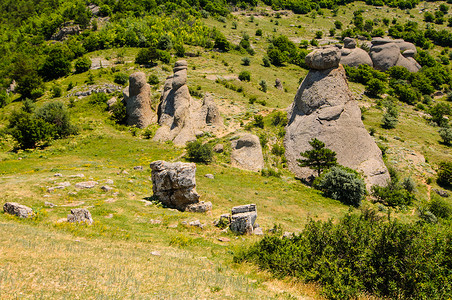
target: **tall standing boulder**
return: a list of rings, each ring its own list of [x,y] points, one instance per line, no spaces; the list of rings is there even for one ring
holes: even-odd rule
[[[246,134],[231,142],[232,145],[231,160],[233,166],[240,168],[257,172],[261,170],[264,166],[264,162],[261,145],[259,139],[256,135],[250,134]]]
[[[135,126],[139,128],[144,128],[158,120],[155,112],[152,108],[150,86],[146,81],[146,75],[142,72],[137,72],[130,75],[129,80],[129,86],[123,91],[126,108],[127,120],[127,125]]]
[[[157,131],[153,140],[162,141],[173,141],[175,145],[183,146],[188,142],[196,139],[196,134],[204,130],[212,130],[212,128],[207,129],[206,125],[218,124],[217,128],[222,126],[222,119],[215,103],[210,95],[206,95],[204,101],[201,103],[191,98],[187,84],[187,63],[184,59],[176,62],[173,69],[174,74],[168,77],[165,82],[160,103],[158,109],[158,123],[161,127]]]
[[[326,147],[336,152],[338,163],[363,173],[368,187],[372,185],[384,185],[389,178],[389,174],[383,161],[381,152],[365,128],[361,120],[361,112],[349,89],[344,68],[339,65],[339,58],[336,64],[327,68],[319,68],[322,62],[310,63],[314,58],[321,59],[323,51],[332,52],[327,49],[320,49],[315,51],[307,56],[306,63],[311,69],[299,87],[293,103],[288,110],[288,123],[284,140],[289,169],[301,178],[310,178],[314,173],[311,169],[299,166],[297,160],[301,158],[300,153],[312,149],[309,143],[314,137],[325,143]],[[337,58],[341,55],[337,51]]]

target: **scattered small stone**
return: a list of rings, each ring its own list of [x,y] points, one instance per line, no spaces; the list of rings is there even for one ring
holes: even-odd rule
[[[68,194],[72,196],[76,196],[77,194],[77,192],[69,192]]]
[[[114,198],[109,198],[103,201],[106,203],[112,203],[116,201]]]
[[[15,215],[21,218],[29,218],[34,216],[33,210],[29,207],[20,204],[15,202],[8,202],[4,204],[3,208],[4,212],[13,215]]]
[[[115,192],[111,195],[116,196],[120,195],[119,194],[119,192]]]
[[[202,229],[204,226],[205,225],[201,224],[199,220],[197,220],[189,222],[189,226],[198,227]]]
[[[47,202],[47,201],[43,204],[47,207],[48,207],[52,208],[56,206],[58,206],[50,202]]]
[[[228,242],[231,240],[229,238],[225,237],[219,237],[218,240],[222,242]]]
[[[74,208],[76,209],[71,209],[71,215],[70,213],[67,217],[67,221],[70,222],[75,222],[79,223],[81,222],[85,222],[90,225],[94,222],[93,221],[91,214],[87,209],[81,208]]]
[[[95,181],[87,181],[85,182],[80,182],[75,184],[75,187],[81,189],[88,189],[93,188],[99,183]]]
[[[149,253],[152,255],[157,256],[161,256],[160,252],[158,251],[153,251]]]
[[[122,174],[126,175],[130,174],[125,170],[122,170],[117,173],[118,175]]]
[[[218,144],[213,147],[213,151],[217,153],[222,153],[224,151],[224,147],[223,144]]]
[[[57,220],[56,223],[58,224],[67,222],[67,218],[61,218]]]
[[[51,196],[49,195],[43,195],[44,198],[49,198]]]
[[[111,179],[108,179],[104,182],[108,185],[113,185],[114,183],[115,182]]]
[[[73,178],[83,178],[86,176],[83,174],[77,174],[75,175],[71,175],[68,177]]]
[[[293,237],[293,232],[286,232],[288,231],[284,232],[283,236],[281,237],[285,238],[289,238],[289,239]]]
[[[162,222],[162,220],[156,219],[150,219],[149,222],[151,224],[161,224]]]
[[[113,218],[113,214],[111,213],[106,216],[104,217],[108,219]]]
[[[132,180],[128,180],[128,183],[132,183],[135,182],[131,179]]]
[[[102,190],[106,192],[113,190],[113,188],[107,185],[105,185],[101,187]]]
[[[198,203],[191,204],[187,206],[185,211],[191,212],[204,213],[212,210],[212,203],[210,202],[206,202],[202,201]]]
[[[22,160],[22,157],[18,157],[18,160]]]
[[[448,192],[444,190],[434,189],[435,192],[440,196],[445,198],[449,197],[449,193]]]
[[[141,166],[134,166],[133,169],[138,171],[142,171],[143,169],[143,167]]]
[[[54,177],[62,177],[64,176],[60,173],[56,173],[55,175],[54,173]]]
[[[181,224],[183,225],[187,225],[188,224],[187,221],[182,221]]]
[[[169,227],[167,228],[177,228],[178,226],[178,224],[172,224],[167,226]]]
[[[62,182],[58,184],[58,186],[63,187],[67,187],[71,186],[71,183],[67,181],[63,182]]]
[[[205,177],[210,179],[214,179],[214,175],[212,174],[206,174]]]
[[[254,236],[255,235],[262,236],[264,235],[264,233],[262,229],[263,228],[257,227],[259,228],[255,228],[253,231]]]

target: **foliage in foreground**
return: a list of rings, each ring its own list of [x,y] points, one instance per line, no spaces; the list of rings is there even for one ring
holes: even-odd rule
[[[301,233],[290,238],[280,238],[276,236],[268,236],[234,257],[235,262],[247,261],[256,263],[263,269],[268,269],[277,277],[294,276],[308,282],[316,281],[322,284],[324,294],[331,299],[348,299],[357,297],[361,293],[367,292],[379,297],[395,299],[446,299],[452,297],[452,242],[452,230],[449,224],[430,225],[420,222],[413,224],[403,224],[396,220],[383,221],[373,211],[365,211],[360,215],[348,214],[336,224],[331,221],[310,221]]]
[[[347,205],[359,206],[366,193],[366,187],[363,179],[353,170],[339,166],[334,166],[315,180],[313,185],[317,189],[321,190],[324,194],[324,195],[333,199],[338,200]]]

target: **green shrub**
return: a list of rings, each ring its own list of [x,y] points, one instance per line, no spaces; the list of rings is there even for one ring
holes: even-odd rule
[[[263,59],[263,63],[264,67],[269,67],[271,66],[269,58],[266,56],[264,56]]]
[[[444,117],[452,115],[452,110],[451,106],[447,103],[437,103],[428,111],[432,118],[430,119],[437,124],[439,126],[444,127],[442,126],[447,126],[448,122],[448,119]]]
[[[170,36],[166,34],[161,36],[160,37],[157,44],[157,48],[160,50],[170,50],[173,48],[173,44]]]
[[[450,127],[444,127],[439,130],[440,137],[443,139],[443,143],[447,145],[452,145],[452,128]]]
[[[385,220],[378,216],[376,212],[367,210],[359,214],[348,214],[337,222],[332,220],[326,221],[309,220],[302,232],[289,238],[268,235],[253,245],[234,255],[234,262],[255,262],[261,269],[268,270],[277,277],[289,276],[296,277],[305,282],[316,282],[321,285],[323,294],[329,299],[356,299],[366,293],[382,299],[439,299],[448,298],[452,289],[452,282],[450,272],[450,254],[452,250],[450,239],[452,231],[450,226],[432,225],[417,223],[412,224],[400,222],[395,218]]]
[[[92,62],[91,61],[88,57],[84,56],[78,59],[77,59],[74,66],[75,66],[75,73],[82,73],[88,71],[91,67]]]
[[[135,62],[136,64],[145,65],[153,65],[154,63],[159,57],[157,50],[155,46],[152,46],[148,48],[144,48],[140,49],[135,58]]]
[[[369,80],[366,85],[366,91],[369,96],[373,97],[377,97],[381,95],[384,91],[385,87],[385,82],[376,78],[373,78]]]
[[[62,90],[60,86],[56,85],[52,87],[52,97],[54,98],[61,97],[62,95]]]
[[[94,105],[98,105],[104,107],[102,108],[106,108],[106,103],[108,100],[108,96],[104,93],[93,93],[90,97],[89,99],[89,103]]]
[[[439,196],[435,194],[433,194],[430,202],[428,206],[428,210],[434,214],[435,216],[440,218],[447,219],[451,217],[452,215],[452,207],[449,203],[444,200]]]
[[[275,126],[286,126],[288,121],[287,118],[287,113],[283,111],[277,111],[272,117],[272,124]]]
[[[258,36],[262,36],[263,32],[262,29],[258,28],[260,29],[257,29],[255,35]]]
[[[254,117],[254,121],[253,125],[256,127],[263,129],[264,127],[264,120],[262,115],[255,115]]]
[[[154,74],[151,74],[148,79],[148,83],[151,85],[156,85],[160,83],[158,76]]]
[[[438,175],[437,182],[440,186],[442,186],[446,188],[452,188],[452,162],[441,162],[439,165],[439,169],[437,175]]]
[[[194,162],[209,163],[212,161],[213,156],[213,152],[211,146],[207,144],[203,144],[200,140],[196,140],[196,141],[189,142],[186,146],[187,154],[189,160]]]
[[[316,39],[321,39],[323,35],[323,32],[321,31],[316,31],[315,36]]]
[[[376,185],[372,186],[372,194],[375,198],[375,201],[391,207],[402,206],[406,206],[411,205],[415,198],[413,194],[406,190],[397,183],[392,182],[385,186],[378,186]]]
[[[247,81],[249,82],[251,78],[251,74],[247,71],[244,71],[240,72],[240,73],[238,77],[240,81]]]
[[[127,116],[126,111],[126,107],[122,101],[117,101],[117,102],[113,104],[110,108],[111,115],[111,119],[115,121],[118,124],[122,124],[122,125],[126,124]]]
[[[285,153],[285,149],[283,145],[279,144],[274,144],[271,151],[272,154],[278,156],[283,156]]]
[[[4,107],[5,106],[10,103],[10,98],[8,94],[5,90],[1,89],[0,90],[0,108]]]
[[[264,93],[266,93],[268,88],[267,84],[265,80],[262,80],[259,82],[260,88]]]
[[[129,77],[127,74],[121,73],[116,73],[114,77],[114,82],[117,84],[124,85],[128,83]]]
[[[62,138],[72,134],[76,134],[76,128],[72,125],[70,121],[70,117],[69,113],[63,103],[59,101],[55,101],[53,102],[49,102],[44,104],[43,106],[36,110],[35,115],[34,113],[35,118],[41,119],[50,124],[54,125],[55,134],[51,137],[56,138]]]
[[[265,168],[261,170],[261,175],[265,177],[273,177],[280,178],[281,176],[281,171],[280,173],[277,169],[269,168]]]
[[[314,187],[322,191],[326,197],[341,201],[343,203],[348,205],[359,206],[366,193],[366,186],[363,179],[353,170],[338,166],[334,166],[314,180]]]
[[[243,57],[242,60],[242,64],[245,66],[249,66],[251,61],[249,57]]]

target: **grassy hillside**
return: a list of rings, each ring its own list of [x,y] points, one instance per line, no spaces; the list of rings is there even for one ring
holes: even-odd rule
[[[271,125],[272,115],[277,111],[283,111],[291,104],[300,83],[309,71],[289,62],[280,67],[265,67],[262,62],[272,38],[283,34],[298,45],[303,40],[311,41],[319,30],[324,33],[319,45],[339,42],[339,29],[336,36],[328,36],[337,19],[343,23],[343,30],[350,28],[354,10],[362,10],[364,19],[379,19],[380,23],[385,18],[416,22],[425,28],[422,9],[433,11],[446,2],[421,2],[416,8],[404,10],[396,8],[368,6],[360,1],[340,6],[337,12],[326,9],[304,15],[297,15],[290,11],[274,11],[264,4],[245,10],[239,10],[225,16],[210,16],[201,20],[208,30],[221,33],[236,46],[244,35],[248,35],[255,55],[238,50],[220,52],[195,43],[185,44],[185,51],[196,55],[183,58],[188,61],[188,86],[199,94],[212,93],[225,122],[225,129],[220,136],[203,136],[203,141],[224,144],[227,151],[235,134],[248,130],[269,140],[264,148],[265,166],[281,172],[281,177],[265,177],[260,174],[231,167],[229,153],[215,154],[212,164],[197,164],[197,188],[202,200],[213,202],[213,212],[203,215],[162,208],[158,203],[149,201],[152,194],[149,163],[156,160],[185,161],[185,150],[168,143],[157,143],[145,138],[146,131],[115,124],[103,104],[93,105],[89,97],[74,97],[76,91],[84,91],[95,85],[112,84],[117,73],[129,75],[138,70],[158,76],[160,83],[152,88],[154,103],[158,102],[165,77],[172,74],[172,65],[178,59],[173,52],[170,63],[159,63],[151,68],[134,64],[139,47],[115,47],[87,52],[86,56],[103,67],[44,82],[44,94],[35,101],[38,107],[50,101],[62,101],[67,107],[80,134],[53,141],[45,148],[18,150],[12,137],[4,132],[12,111],[20,109],[23,99],[19,94],[11,95],[8,104],[0,108],[0,176],[1,202],[17,202],[32,207],[38,216],[31,220],[21,220],[0,212],[0,299],[30,298],[74,298],[205,299],[323,299],[319,287],[292,279],[278,279],[250,264],[235,264],[232,258],[241,249],[261,239],[255,236],[237,236],[213,226],[213,222],[236,205],[257,203],[258,223],[266,231],[280,224],[282,231],[301,232],[310,217],[315,220],[336,220],[350,211],[355,212],[360,210],[322,196],[320,192],[301,183],[287,170],[283,158],[270,152],[273,146],[282,143],[281,128]],[[362,207],[376,209],[382,216],[388,212],[405,223],[420,221],[416,209],[428,205],[434,189],[441,189],[435,181],[438,164],[443,161],[452,161],[452,148],[442,143],[436,127],[428,121],[427,110],[400,102],[396,105],[400,111],[399,122],[394,130],[380,127],[383,114],[382,98],[368,98],[363,84],[349,82],[350,88],[362,108],[364,124],[379,145],[386,149],[386,163],[401,173],[400,177],[412,177],[418,185],[414,205],[395,209],[372,203],[370,196],[363,202]],[[93,226],[70,224],[61,221],[75,207],[89,208],[95,221]],[[94,179],[100,183],[93,189],[79,190],[74,187],[75,183]],[[264,116],[265,125],[263,129],[252,126],[255,114]],[[427,51],[436,58],[448,48],[436,45]],[[251,82],[238,81],[238,74],[246,69],[251,75]],[[112,191],[104,192],[100,188],[108,179],[113,180]],[[206,225],[203,229],[190,227],[187,223],[197,220]],[[433,97],[434,103],[449,103],[444,95]],[[61,88],[63,95],[54,97],[51,90],[56,86]],[[62,182],[70,182],[67,188],[48,190]],[[273,86],[277,77],[283,83],[283,91]],[[264,93],[259,83],[264,80],[269,89]],[[437,30],[448,28],[446,23],[434,25]],[[249,57],[251,62],[247,67],[241,62],[244,57]],[[108,96],[122,98],[120,90]],[[256,29],[262,29],[264,35],[256,36]],[[214,174],[214,179],[205,178],[204,174]],[[451,87],[445,85],[441,89],[447,93]],[[143,171],[135,170],[134,166],[143,166]],[[57,205],[50,209],[46,201]],[[445,199],[452,206],[452,196]],[[368,295],[362,295],[363,299],[373,299]]]

